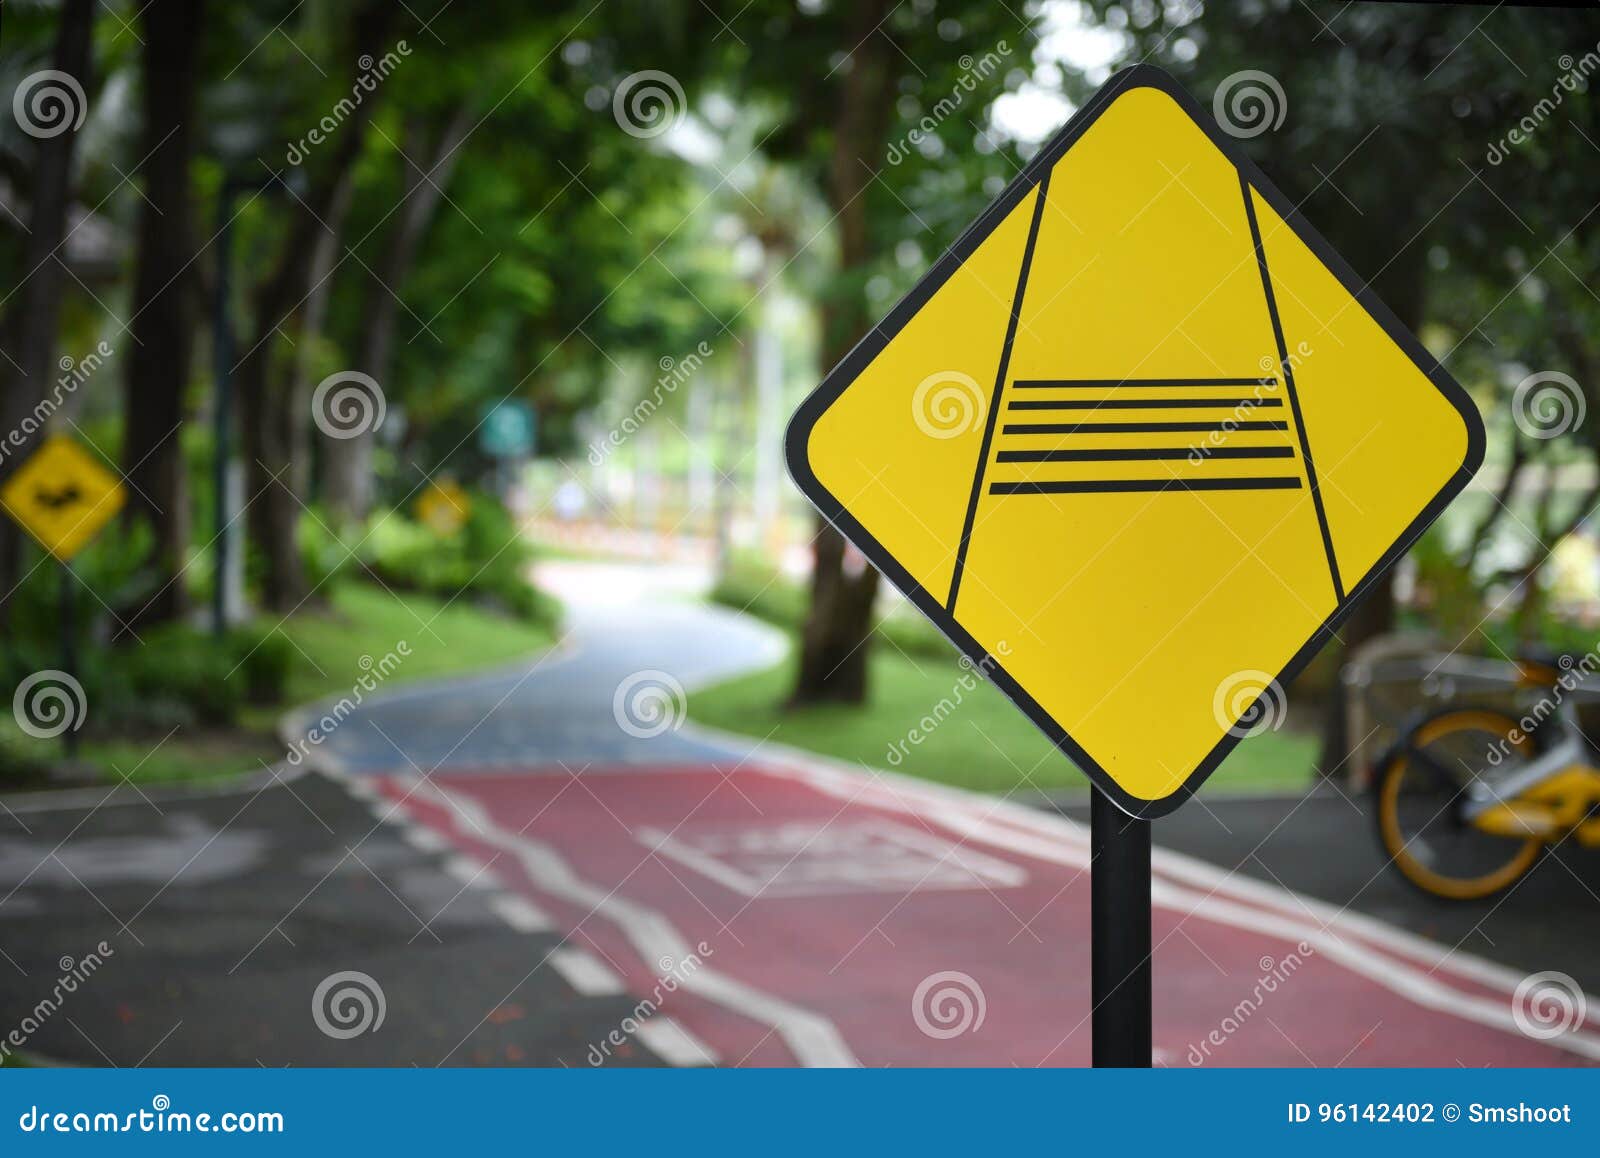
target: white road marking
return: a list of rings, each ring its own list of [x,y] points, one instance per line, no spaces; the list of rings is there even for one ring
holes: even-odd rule
[[[1523,976],[1516,971],[1459,950],[1452,950],[1362,914],[1355,914],[1288,890],[1229,873],[1191,857],[1156,848],[1152,867],[1170,880],[1153,880],[1152,902],[1181,913],[1294,942],[1305,941],[1318,952],[1364,978],[1419,1005],[1520,1036],[1510,998]],[[761,747],[762,768],[798,779],[836,798],[871,803],[919,816],[978,841],[1024,855],[1078,869],[1089,867],[1088,828],[1066,817],[884,771],[873,772],[883,791],[864,791],[862,772],[769,741]],[[1600,1033],[1576,1028],[1542,1043],[1600,1060]],[[1495,1000],[1450,987],[1438,974],[1453,973],[1463,980],[1505,991],[1506,998]],[[1600,1007],[1600,999],[1589,996],[1590,1007]]]
[[[477,888],[486,888],[495,886],[495,879],[489,875],[487,867],[464,854],[457,853],[451,855],[444,860],[442,867],[447,873],[456,878],[465,886]]]
[[[407,820],[400,827],[400,835],[403,840],[417,850],[427,854],[434,854],[448,850],[451,846],[447,840],[433,829]],[[391,818],[392,821],[408,816],[403,811],[396,808]]]
[[[355,776],[348,776],[341,779],[343,786],[348,794],[357,799],[369,803],[376,803],[382,801],[382,794],[369,778]]]
[[[562,946],[551,951],[547,960],[579,993],[588,996],[616,996],[626,992],[622,979],[607,965],[586,949],[570,946]]]
[[[638,1024],[635,1035],[646,1047],[670,1065],[682,1067],[715,1065],[718,1059],[712,1049],[671,1017],[654,1016]]]
[[[552,932],[555,925],[548,915],[531,902],[518,895],[507,892],[497,894],[488,900],[488,907],[514,930],[523,933]]]
[[[538,887],[605,917],[618,926],[644,961],[683,961],[700,955],[664,915],[581,879],[553,848],[524,834],[512,833],[496,825],[483,807],[469,797],[448,793],[432,781],[412,780],[412,790],[419,798],[431,798],[443,806],[455,825],[467,813],[477,829],[473,835],[517,856]],[[681,978],[682,987],[741,1015],[774,1028],[801,1065],[816,1067],[853,1067],[861,1064],[831,1021],[818,1014],[756,989],[705,964]]]

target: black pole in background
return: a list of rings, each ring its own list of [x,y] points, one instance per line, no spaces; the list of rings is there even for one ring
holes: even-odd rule
[[[1151,822],[1127,815],[1097,788],[1091,798],[1092,1062],[1096,1068],[1149,1068],[1152,1062],[1151,898]]]
[[[217,253],[214,292],[213,352],[216,382],[214,403],[213,478],[215,513],[214,567],[212,602],[213,632],[220,637],[226,631],[227,591],[231,514],[228,509],[228,486],[232,448],[232,334],[229,313],[232,242],[230,223],[233,216],[234,184],[225,178],[218,196],[218,223],[215,244]]]
[[[69,563],[61,562],[61,573],[60,617],[61,625],[61,659],[62,669],[70,679],[77,679],[78,666],[77,651],[77,619],[76,578]],[[68,707],[68,726],[62,734],[65,753],[69,759],[76,757],[78,750],[77,727],[82,723],[74,707]]]

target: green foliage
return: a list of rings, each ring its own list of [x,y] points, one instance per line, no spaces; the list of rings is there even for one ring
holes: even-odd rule
[[[825,754],[834,758],[985,792],[1028,795],[1041,791],[1088,791],[1088,780],[998,690],[955,663],[896,655],[891,648],[879,648],[869,660],[870,701],[865,707],[831,704],[799,708],[786,707],[785,696],[792,674],[788,664],[692,693],[689,704],[690,717],[704,724]],[[1206,791],[1300,791],[1310,782],[1317,743],[1316,738],[1284,729],[1245,739],[1209,780]]]
[[[779,572],[777,568],[758,556],[737,554],[730,562],[710,593],[710,601],[753,616],[778,627],[797,631],[803,624],[807,608],[807,600],[802,587]]]
[[[189,726],[222,727],[235,724],[245,704],[277,704],[283,701],[292,656],[289,642],[278,634],[255,628],[233,630],[219,639],[208,632],[184,624],[170,624],[143,632],[138,642],[131,640],[117,646],[81,647],[75,677],[83,688],[87,710],[83,727],[86,735],[157,731]],[[61,668],[60,651],[36,643],[11,652],[6,670],[0,674],[0,695],[9,703],[20,682],[36,671]]]
[[[444,600],[382,588],[373,583],[346,580],[332,586],[326,606],[306,610],[283,623],[281,631],[292,643],[293,660],[289,693],[290,702],[303,704],[346,693],[363,672],[360,656],[378,660],[405,642],[410,652],[385,686],[483,669],[539,653],[550,646],[553,631],[543,624],[511,619],[462,599]]]
[[[808,594],[805,587],[784,575],[770,563],[757,556],[740,555],[735,557],[709,595],[713,602],[745,613],[792,632],[798,632],[803,626],[808,608]],[[954,646],[919,614],[909,609],[897,609],[882,617],[874,630],[894,650],[909,656],[949,659],[956,655]]]
[[[153,537],[142,523],[129,530],[117,525],[111,526],[79,554],[71,566],[75,578],[70,581],[80,616],[80,629],[85,639],[110,634],[120,621],[130,617],[155,591],[141,569],[150,552]],[[10,669],[20,665],[34,671],[42,657],[59,653],[60,614],[64,577],[62,566],[35,548],[31,542],[27,544],[21,580],[7,602],[10,616],[5,649],[0,652],[0,668]]]
[[[146,634],[144,644],[108,656],[108,679],[92,717],[95,724],[102,724],[113,718],[132,724],[195,723],[220,726],[233,722],[245,698],[245,678],[234,669],[237,658],[225,644],[195,630],[176,625]]]
[[[26,736],[18,730],[0,728],[0,787],[11,789],[26,789],[45,786],[48,782],[49,763],[39,741]]]
[[[297,540],[301,549],[308,582],[313,590],[320,590],[350,570],[358,560],[368,528],[361,526],[342,526],[323,511],[317,510],[310,516],[302,518],[297,527]]]
[[[1446,537],[1441,527],[1436,524],[1411,549],[1411,558],[1416,568],[1417,604],[1432,628],[1445,640],[1469,640],[1483,616],[1481,594],[1469,569],[1462,567],[1446,543]]]
[[[233,630],[219,639],[207,632],[181,625],[170,625],[145,634],[143,644],[107,653],[91,723],[100,731],[114,725],[153,727],[189,724],[217,727],[235,724],[245,704],[277,704],[283,701],[292,656],[289,643],[281,635],[256,628]]]
[[[376,579],[398,590],[415,591],[446,598],[465,597],[474,602],[488,604],[533,623],[552,624],[558,615],[554,603],[536,589],[528,576],[534,550],[501,503],[486,493],[474,492],[466,522],[454,532],[443,533],[397,510],[378,512],[362,549],[362,564]]]
[[[237,656],[238,674],[244,678],[244,693],[247,703],[254,705],[277,705],[285,702],[291,672],[296,656],[291,642],[278,631],[260,624],[233,629],[227,637],[227,651]]]

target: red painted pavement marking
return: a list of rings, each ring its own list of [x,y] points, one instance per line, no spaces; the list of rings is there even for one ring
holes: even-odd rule
[[[689,944],[704,944],[704,966],[829,1021],[863,1065],[1083,1065],[1089,1054],[1089,890],[1069,826],[1037,829],[1014,814],[992,815],[980,798],[907,793],[890,781],[858,776],[818,785],[800,774],[745,765],[737,768],[610,769],[582,775],[509,773],[441,776],[435,784],[492,818],[503,839],[490,842],[437,799],[396,778],[384,786],[414,814],[492,864],[501,881],[535,899],[562,927],[620,969],[635,997],[648,997],[715,1049],[724,1064],[790,1064],[795,1058],[771,1019],[664,982],[681,963],[645,960],[615,921],[540,887],[522,864],[505,855],[505,838],[530,838],[556,851],[580,878],[667,920]],[[1158,1056],[1171,1065],[1584,1065],[1573,1052],[1408,1000],[1341,960],[1335,951],[1377,953],[1369,940],[1301,943],[1289,906],[1173,882],[1174,873],[1157,881],[1155,1021]],[[1421,982],[1508,1010],[1509,996],[1483,979],[1435,970]],[[1396,975],[1422,974],[1391,953]]]

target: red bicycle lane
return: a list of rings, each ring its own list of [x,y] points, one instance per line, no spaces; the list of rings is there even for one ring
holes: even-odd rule
[[[690,1031],[724,1065],[1084,1065],[1090,1052],[1088,847],[1081,826],[985,798],[831,766],[771,759],[735,765],[455,772],[429,780],[385,776],[381,788],[417,822],[439,831],[617,969],[632,992]],[[1600,1036],[1585,1027],[1548,1041],[1523,1032],[1504,972],[1371,922],[1313,910],[1300,899],[1158,853],[1155,899],[1155,1030],[1158,1065],[1569,1065],[1600,1060]]]

